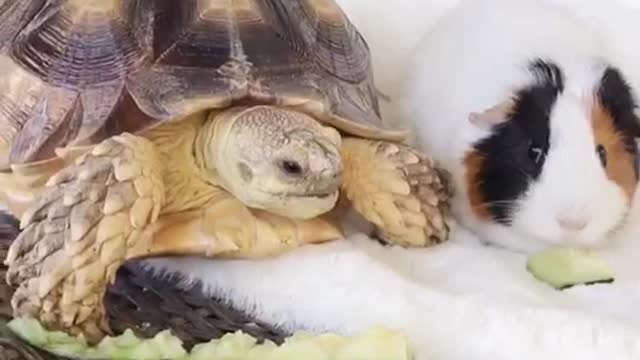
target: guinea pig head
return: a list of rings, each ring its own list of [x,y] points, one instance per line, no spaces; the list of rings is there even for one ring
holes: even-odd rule
[[[531,63],[528,68],[532,81],[514,92],[512,97],[486,110],[470,115],[469,120],[476,126],[488,129],[488,136],[478,140],[465,155],[463,163],[467,214],[473,219],[472,223],[489,241],[526,251],[535,251],[550,245],[565,245],[594,248],[606,245],[611,233],[625,222],[638,181],[638,154],[636,139],[640,133],[640,121],[635,113],[636,107],[632,90],[618,69],[607,65],[596,66],[582,72],[572,71],[569,75],[553,62],[538,60]]]

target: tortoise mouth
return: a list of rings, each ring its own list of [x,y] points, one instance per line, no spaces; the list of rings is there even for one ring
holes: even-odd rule
[[[284,195],[288,197],[303,198],[308,198],[325,199],[330,197],[335,194],[336,191],[333,191],[329,192],[319,192],[311,193],[297,194],[293,193],[285,194]]]
[[[270,191],[262,189],[254,189],[253,194],[242,200],[246,205],[251,208],[261,209],[284,217],[307,220],[318,216],[325,213],[334,207],[339,197],[339,189],[308,192],[297,191],[293,192],[281,191],[283,192]]]
[[[335,195],[339,190],[338,186],[335,188],[327,189],[320,191],[319,190],[313,191],[306,191],[302,192],[298,191],[294,192],[275,192],[264,190],[260,190],[264,194],[273,197],[285,198],[306,199],[324,199],[329,198]]]

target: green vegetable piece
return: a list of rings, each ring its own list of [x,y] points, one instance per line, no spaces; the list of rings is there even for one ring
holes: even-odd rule
[[[48,337],[49,333],[44,329],[38,321],[32,318],[25,318],[20,321],[13,320],[6,325],[19,337],[23,339],[28,339],[30,344],[36,346],[41,347],[47,344]]]
[[[614,281],[614,274],[606,262],[594,254],[587,251],[572,248],[559,247],[548,249],[542,252],[530,256],[527,262],[527,270],[535,277],[539,280],[552,286],[557,289],[562,290],[577,285],[587,285],[599,283],[606,283]]]
[[[316,338],[306,334],[287,338],[281,346],[275,349],[269,358],[271,360],[297,360],[303,358],[306,360],[332,360],[333,358],[327,351],[326,349],[323,349],[322,344],[316,342]]]
[[[170,330],[166,330],[158,333],[149,343],[152,346],[158,351],[160,358],[165,359],[175,359],[182,358],[188,355],[187,351],[183,347],[182,341],[178,338],[171,334]]]
[[[340,350],[333,359],[338,360],[407,360],[413,359],[413,354],[410,347],[407,342],[407,338],[402,333],[381,327],[373,327],[354,337],[344,346]]]
[[[86,345],[82,344],[79,342],[71,342],[67,343],[56,343],[46,346],[46,350],[52,353],[67,357],[79,357],[85,354],[86,349]]]
[[[157,334],[151,339],[139,339],[131,330],[127,330],[118,337],[106,337],[96,346],[96,353],[103,357],[107,357],[111,359],[146,359],[150,360],[173,359],[177,359],[187,355],[180,340],[174,336],[168,331],[164,331]]]
[[[7,326],[19,337],[41,348],[60,355],[85,359],[144,360],[208,360],[212,359],[221,360],[406,360],[412,360],[410,345],[404,334],[379,327],[370,329],[356,336],[346,337],[331,333],[317,335],[304,332],[300,332],[288,338],[279,346],[269,340],[259,345],[255,338],[242,332],[227,334],[221,338],[196,345],[189,354],[183,347],[181,341],[167,330],[159,333],[151,339],[140,339],[130,329],[115,337],[106,337],[96,346],[90,347],[82,336],[73,337],[58,331],[46,331],[37,320],[27,318],[19,318],[11,321]]]
[[[278,360],[277,356],[274,355],[278,347],[278,345],[271,341],[267,340],[261,344],[254,347],[248,351],[247,355],[246,360]]]
[[[199,344],[194,347],[191,353],[191,359],[198,360],[218,359],[221,360],[243,360],[247,358],[247,354],[252,348],[256,344],[257,340],[251,336],[240,332],[226,334],[219,339],[215,339],[205,344]]]

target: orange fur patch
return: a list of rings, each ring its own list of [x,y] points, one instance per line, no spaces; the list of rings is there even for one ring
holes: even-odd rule
[[[614,120],[609,112],[604,108],[600,102],[596,100],[592,105],[592,125],[594,132],[595,142],[601,145],[606,149],[607,155],[607,162],[606,171],[608,178],[617,183],[623,190],[629,199],[633,197],[636,186],[636,180],[634,168],[634,158],[626,149],[622,134],[615,127]]]
[[[465,175],[466,187],[470,205],[473,212],[480,219],[490,220],[492,217],[487,206],[487,204],[480,186],[479,174],[483,167],[485,162],[485,156],[477,151],[473,150],[468,152],[464,159],[464,163],[466,171]]]

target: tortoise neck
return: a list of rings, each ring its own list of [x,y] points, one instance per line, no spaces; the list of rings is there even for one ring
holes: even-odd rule
[[[231,165],[235,154],[230,154],[228,144],[234,140],[232,132],[233,125],[238,117],[238,113],[244,111],[247,107],[235,107],[221,111],[212,111],[207,115],[205,120],[197,134],[194,143],[194,156],[196,163],[203,171],[216,174],[217,185],[229,190],[229,187],[225,178],[234,177],[236,169]]]
[[[198,131],[194,140],[194,156],[197,166],[204,171],[217,171],[216,160],[216,153],[219,151],[216,145],[215,139],[216,135],[215,120],[216,114],[211,112],[207,117],[199,131]]]
[[[177,119],[145,131],[142,135],[154,143],[159,152],[163,167],[163,181],[165,185],[166,196],[162,214],[177,212],[201,207],[214,197],[217,189],[212,183],[215,179],[211,173],[203,171],[195,161],[194,152],[194,143],[205,119],[204,113],[196,113],[181,119]]]

